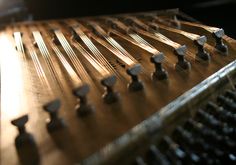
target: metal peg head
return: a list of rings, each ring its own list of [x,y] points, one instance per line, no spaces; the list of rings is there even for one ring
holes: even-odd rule
[[[225,34],[223,29],[222,28],[218,30],[213,33],[215,37],[222,38]]]
[[[114,86],[115,82],[116,84],[116,79],[115,75],[111,75],[101,80],[102,85],[107,86],[105,87],[110,87]]]
[[[75,96],[78,97],[85,97],[88,93],[90,89],[88,84],[84,84],[74,89],[72,90],[74,91],[72,91]]]
[[[24,127],[25,125],[28,121],[28,115],[24,115],[20,117],[11,121],[12,124],[18,127]]]
[[[141,72],[142,68],[140,64],[134,64],[134,65],[130,67],[127,71],[128,74],[132,76],[136,76],[137,75]]]
[[[56,99],[44,105],[43,108],[44,110],[50,113],[54,113],[58,112],[59,109],[61,105],[61,103],[59,99]]]
[[[181,46],[175,49],[176,54],[181,56],[185,56],[187,49],[186,45],[181,45]]]
[[[156,63],[162,63],[164,61],[165,57],[163,53],[161,52],[159,53],[158,53],[152,56],[151,58],[151,62]]]
[[[206,36],[202,35],[204,36],[200,36],[197,40],[196,38],[196,41],[198,44],[203,46],[207,41],[207,40]]]

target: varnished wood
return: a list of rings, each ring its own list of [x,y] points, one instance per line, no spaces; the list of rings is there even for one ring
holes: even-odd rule
[[[177,58],[172,48],[160,42],[146,36],[142,36],[159,51],[164,53],[167,58],[163,65],[169,76],[168,80],[160,81],[155,81],[151,79],[151,75],[154,69],[154,65],[150,61],[151,54],[137,46],[115,35],[110,35],[123,47],[143,66],[143,71],[139,77],[144,85],[143,91],[133,92],[128,91],[127,85],[130,81],[130,77],[126,73],[126,71],[121,62],[109,51],[93,39],[91,38],[92,41],[120,75],[114,88],[119,94],[119,102],[107,105],[102,99],[104,90],[97,78],[93,69],[85,59],[81,58],[81,54],[72,46],[76,54],[88,72],[95,85],[92,85],[88,96],[88,100],[95,109],[92,113],[82,117],[77,116],[74,108],[78,102],[71,92],[72,90],[67,73],[63,69],[50,46],[52,39],[49,34],[49,30],[45,23],[55,22],[58,23],[58,27],[66,37],[67,41],[72,45],[71,32],[57,20],[52,21],[23,23],[19,23],[13,26],[12,25],[6,26],[5,30],[1,32],[1,36],[10,43],[9,47],[2,49],[0,44],[1,51],[11,49],[11,51],[2,52],[3,62],[9,62],[8,65],[4,63],[1,70],[3,76],[1,81],[5,81],[4,77],[9,76],[14,76],[14,72],[8,72],[14,64],[9,61],[4,60],[4,56],[19,56],[15,50],[12,34],[15,30],[23,33],[22,38],[25,46],[27,67],[22,74],[23,97],[20,103],[21,107],[14,107],[15,109],[8,109],[8,104],[2,101],[1,118],[1,160],[2,164],[19,164],[19,158],[14,145],[14,140],[17,134],[16,128],[12,126],[10,121],[17,117],[25,114],[29,114],[29,121],[26,126],[28,131],[34,136],[40,155],[41,164],[73,164],[78,163],[112,142],[138,124],[149,117],[163,107],[210,76],[217,71],[236,59],[235,42],[229,44],[226,39],[224,44],[228,45],[229,51],[227,56],[223,55],[215,49],[211,42],[206,49],[211,55],[211,60],[207,62],[195,58],[196,49],[191,41],[180,35],[175,35],[167,31],[160,31],[165,35],[174,41],[182,45],[187,45],[188,51],[186,58],[191,64],[191,70],[176,70],[175,65]],[[34,42],[32,35],[32,28],[41,32],[43,39],[50,53],[62,86],[62,91],[49,75],[49,71],[46,69],[46,74],[52,87],[54,94],[63,102],[59,114],[65,121],[67,125],[65,129],[49,134],[46,128],[46,121],[48,114],[41,108],[45,103],[51,99],[43,88],[40,83],[29,54],[29,48]],[[2,82],[2,98],[11,91],[11,104],[17,104],[15,100],[19,100],[19,91],[14,92],[11,84],[15,83]],[[36,52],[43,67],[46,68],[40,52],[38,48],[34,47]],[[191,31],[192,33],[201,34],[203,33],[197,29],[186,29]],[[58,47],[66,58],[65,52],[60,45]],[[109,30],[108,25],[102,25],[104,29]],[[211,36],[208,34],[209,41],[212,41]],[[88,50],[85,45],[81,42],[82,46]],[[67,20],[62,21],[67,22]]]

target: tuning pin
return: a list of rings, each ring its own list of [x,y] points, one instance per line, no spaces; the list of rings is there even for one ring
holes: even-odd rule
[[[206,106],[206,111],[215,117],[220,120],[225,120],[223,121],[227,120],[228,116],[227,118],[227,112],[226,114],[227,110],[226,112],[222,107],[220,107],[216,104],[210,101],[209,101]]]
[[[35,48],[39,48],[37,42],[35,41],[33,41],[33,45]]]
[[[223,29],[220,29],[216,31],[212,33],[212,34],[215,39],[216,44],[215,47],[216,49],[227,55],[228,53],[228,49],[227,45],[224,44],[222,38],[225,34]]]
[[[136,24],[132,18],[128,17],[126,17],[125,19],[124,17],[124,22],[128,25],[132,26],[136,25]]]
[[[71,26],[70,25],[69,30],[71,33],[71,37],[73,40],[80,41],[81,40],[77,33],[76,33],[74,29],[79,27],[79,25],[73,25],[75,26]]]
[[[206,109],[208,113],[209,112],[212,116],[213,115],[218,119],[225,120],[225,118],[228,118],[228,114],[226,113],[232,113],[230,112],[225,110],[223,107],[219,107],[218,105],[213,102],[209,101],[206,105]]]
[[[125,17],[124,20],[125,23],[132,27],[132,29],[135,29],[133,30],[137,29],[141,29],[145,31],[147,31],[151,30],[150,27],[141,21],[139,21],[139,19],[135,17],[131,16],[127,16],[129,17]]]
[[[184,129],[189,130],[187,131],[192,131],[194,127],[194,124],[192,123],[196,122],[191,118],[189,118],[184,124]]]
[[[59,40],[58,40],[56,36],[53,36],[52,41],[54,44],[59,46],[60,45],[61,45]]]
[[[28,115],[25,115],[21,117],[11,121],[12,124],[18,127],[19,133],[19,134],[23,134],[26,133],[25,126],[25,125],[28,121]]]
[[[36,41],[34,40],[33,42],[33,46],[38,49],[39,47]],[[42,33],[40,32],[39,32],[40,34]],[[32,35],[33,37],[33,34]]]
[[[236,92],[232,90],[226,90],[225,95],[227,97],[235,101],[236,103]]]
[[[15,144],[17,148],[19,148],[25,145],[25,144],[29,144],[36,145],[34,139],[32,135],[26,131],[25,125],[28,121],[28,115],[23,115],[25,116],[22,116],[16,119],[11,121],[12,124],[18,128],[19,133],[15,140]]]
[[[87,22],[87,26],[91,32],[99,37],[103,38],[104,36],[104,34],[101,34],[96,28],[97,24],[93,22],[89,22],[88,24]]]
[[[186,70],[191,68],[191,64],[184,58],[187,48],[184,44],[183,46],[178,47],[180,48],[175,49],[174,53],[177,55],[178,61],[176,64],[177,69],[178,67],[183,69]]]
[[[71,32],[71,39],[77,41],[78,42],[82,41],[82,40],[78,34],[77,33],[75,29],[80,28],[80,25],[78,24],[74,24],[76,25],[72,25],[68,27],[70,32]]]
[[[223,126],[221,131],[218,131],[221,133],[225,136],[227,136],[234,140],[235,142],[236,133],[236,129],[234,127],[230,127],[227,125],[225,125]]]
[[[142,157],[138,156],[138,158],[137,156],[134,162],[134,163],[131,164],[136,165],[146,165],[146,164]]]
[[[179,29],[181,29],[181,24],[176,15],[174,15],[174,17],[170,23],[176,28]]]
[[[118,28],[117,24],[112,20],[114,19],[108,18],[104,18],[106,19],[105,22],[105,23],[111,27],[111,28],[116,29]]]
[[[186,153],[179,147],[179,145],[174,142],[173,142],[171,138],[167,136],[164,136],[163,140],[161,141],[160,146],[161,146],[166,149],[167,153],[168,151],[172,154],[178,159],[182,161],[184,161],[186,157]]]
[[[195,138],[195,147],[196,145],[198,150],[195,150],[199,153],[203,153],[201,154],[208,153],[207,156],[209,154],[210,148],[209,144],[205,142],[202,138]]]
[[[83,85],[78,87],[73,90],[73,94],[78,98],[79,102],[76,106],[75,109],[78,115],[78,116],[82,116],[86,115],[90,113],[94,110],[94,107],[89,104],[88,103],[87,99],[87,95],[89,91],[89,86],[86,84]]]
[[[199,138],[200,137],[203,135],[205,135],[207,130],[205,128],[202,123],[196,121],[192,119],[188,119],[188,120],[185,124],[185,128],[193,134],[197,134]],[[195,138],[197,138],[196,136]]]
[[[207,112],[208,110],[211,114],[212,113],[219,118],[224,121],[232,124],[232,125],[236,124],[236,114],[231,113],[230,111],[226,111],[224,108],[220,107],[216,104],[212,102],[208,102],[206,106]]]
[[[188,162],[191,163],[196,164],[200,164],[202,161],[200,157],[197,153],[195,153],[196,150],[199,151],[199,147],[200,146],[196,145],[195,139],[192,135],[192,134],[187,131],[182,128],[184,127],[178,126],[175,130],[173,134],[173,139],[185,149],[185,151],[187,151],[188,158]]]
[[[208,141],[216,146],[220,143],[221,140],[222,142],[222,136],[218,135],[214,130],[209,129],[205,127],[201,128],[199,128],[199,132],[204,138],[204,140],[205,138],[207,142]],[[198,129],[197,127],[196,129]]]
[[[125,24],[123,28],[118,25],[116,21],[116,19],[107,18],[106,20],[106,24],[108,25],[113,29],[120,30],[118,31],[124,34],[126,34],[128,32],[126,28],[125,30],[126,27]]]
[[[198,136],[198,137],[195,138],[195,144],[196,144],[198,148],[197,150],[198,150],[213,154],[215,156],[220,160],[224,159],[225,155],[224,148],[226,146],[228,146],[228,144],[226,144],[224,139],[223,136],[219,135],[218,133],[211,129],[209,129],[205,127],[200,123],[196,122],[192,120],[188,120],[188,124],[192,125],[192,131],[196,132],[194,134]]]
[[[36,164],[34,165],[40,164],[40,157],[36,143],[32,135],[26,131],[25,124],[27,123],[28,119],[28,115],[25,115],[11,121],[11,123],[17,127],[19,131],[19,133],[16,138],[15,140],[15,144],[17,151],[21,164]]]
[[[151,62],[154,63],[155,67],[155,70],[153,74],[152,75],[153,79],[162,80],[167,79],[168,77],[168,75],[167,70],[166,72],[164,68],[163,70],[162,63],[164,61],[165,57],[163,53],[158,53],[160,54],[153,55],[151,58]]]
[[[151,145],[148,150],[146,154],[146,156],[148,164],[155,165],[155,164],[166,165],[170,164],[166,158],[159,150],[155,145]]]
[[[159,30],[159,28],[158,24],[157,24],[153,22],[148,22],[149,30],[152,31],[152,30],[157,31]]]
[[[199,154],[200,153],[203,151],[201,145],[200,147],[196,141],[196,138],[188,131],[183,128],[184,127],[178,126],[173,134],[173,138],[175,138],[178,143],[185,148],[186,151],[188,151],[188,154],[191,162],[195,162],[193,163],[196,164],[203,162],[202,161]],[[176,138],[176,136],[178,137],[180,138]]]
[[[112,103],[118,100],[118,93],[116,92],[114,92],[113,88],[116,82],[116,77],[113,75],[110,76],[106,78],[101,81],[102,85],[104,85],[106,89],[106,91],[104,95],[103,96],[104,101],[109,104],[110,103]]]
[[[60,100],[56,99],[57,100],[54,100],[44,105],[43,108],[45,111],[49,113],[50,117],[50,118],[47,124],[47,130],[50,132],[52,132],[65,127],[65,123],[63,119],[58,116],[58,112],[61,105],[61,104]]]
[[[174,130],[173,135],[174,140],[182,144],[183,145],[188,145],[193,146],[194,144],[194,137],[190,134],[192,133],[190,133],[183,128],[184,127],[179,126]]]
[[[235,104],[232,100],[221,95],[217,97],[217,102],[227,109],[235,113],[236,111],[236,102]]]
[[[213,102],[209,101],[209,103],[208,101],[206,105],[207,111],[208,109],[217,111],[218,108],[219,110],[219,106]]]
[[[214,116],[213,116],[207,113],[201,109],[200,109],[197,111],[196,118],[198,118],[198,120],[203,122],[203,123],[212,128],[217,130],[222,129],[221,126],[220,120],[219,122]]]
[[[148,13],[143,13],[138,15],[137,14],[138,18],[144,19],[148,21],[153,21],[154,19],[154,15],[151,13],[152,14]]]
[[[198,51],[196,55],[201,59],[205,61],[209,61],[211,57],[210,57],[209,53],[205,51],[204,47],[204,43],[205,44],[207,40],[206,36],[200,36],[198,39],[194,40],[194,42],[196,46],[198,49]]]
[[[143,85],[141,81],[138,79],[138,75],[141,71],[141,66],[140,64],[136,64],[134,65],[128,69],[127,70],[127,74],[129,74],[130,75],[132,80],[131,81],[131,82],[128,86],[129,90],[132,91],[138,91],[143,89]]]
[[[213,129],[217,131],[218,132],[230,137],[235,137],[236,135],[236,129],[235,131],[234,127],[230,127],[227,123],[222,122],[218,120],[211,115],[205,113],[201,110],[197,113],[199,114],[199,118],[203,119],[201,121],[208,126],[208,127]]]
[[[55,33],[58,29],[52,29],[54,28],[50,29],[49,30],[49,31],[52,36],[52,41],[54,44],[59,46],[60,44],[61,46],[60,42],[57,37]]]
[[[230,153],[234,153],[235,152],[236,142],[227,136],[223,136],[221,141],[219,142],[221,145],[222,150],[223,150]]]

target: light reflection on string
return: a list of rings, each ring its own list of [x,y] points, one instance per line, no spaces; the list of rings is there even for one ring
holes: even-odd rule
[[[62,33],[61,31],[57,30],[54,31],[54,32],[57,38],[61,44],[68,56],[70,60],[74,66],[78,75],[82,80],[90,84],[93,84],[92,81],[87,72],[80,61],[71,47],[65,37]]]
[[[130,66],[134,65],[138,61],[132,57],[124,48],[120,45],[111,37],[107,35],[107,34],[100,26],[93,22],[90,22],[90,23],[104,38],[107,42],[106,42],[98,37],[94,35],[91,35],[94,39],[104,46],[113,53],[121,60],[127,65]],[[109,44],[106,43],[108,42]]]
[[[93,43],[85,33],[81,30],[81,27],[83,27],[80,23],[79,26],[80,28],[74,28],[74,29],[78,35],[89,49],[93,54],[94,56],[102,65],[108,69],[111,73],[118,74],[115,70],[102,54]]]

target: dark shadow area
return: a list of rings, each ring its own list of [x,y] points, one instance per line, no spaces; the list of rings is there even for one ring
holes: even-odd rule
[[[207,25],[219,27],[224,29],[226,34],[234,38],[236,38],[236,33],[235,28],[236,30],[236,24],[234,21],[235,19],[236,1],[233,2],[222,4],[217,5],[197,6],[191,8],[187,8],[185,7],[181,10],[186,13],[192,17],[198,20]]]
[[[100,1],[94,0],[69,0],[65,1],[61,0],[25,0],[25,1],[30,13],[32,13],[35,19],[43,19],[62,18],[73,17],[92,16],[108,14],[124,13],[128,13],[144,11],[158,10],[174,8],[178,8],[185,12],[189,15],[206,24],[210,25],[224,28],[226,33],[232,37],[236,37],[236,24],[233,22],[234,18],[234,11],[236,8],[236,0],[190,0],[186,1],[176,0],[135,0],[137,1],[129,0],[104,0]]]
[[[38,149],[36,144],[33,139],[32,141],[31,135],[27,134],[25,135],[19,135],[17,138],[17,140],[18,142],[20,138],[21,143],[20,141],[19,145],[17,141],[16,144],[17,153],[19,158],[20,163],[23,165],[35,165],[40,164],[40,157]]]
[[[3,0],[0,5],[0,21],[5,22],[15,20],[21,20],[27,18],[26,9],[32,15],[34,19],[38,20],[45,19],[56,19],[72,17],[76,17],[91,16],[112,14],[123,13],[128,13],[144,11],[159,10],[175,8],[178,8],[194,18],[206,24],[223,28],[225,29],[226,34],[235,38],[236,36],[236,25],[234,22],[234,18],[236,6],[236,0],[190,0],[186,1],[180,0],[135,0],[104,0],[100,1],[96,0],[32,0],[15,0],[11,2],[7,0]]]
[[[76,147],[75,142],[70,133],[68,129],[65,126],[65,128],[51,132],[52,133],[49,133],[56,146],[67,156],[69,160],[70,160],[74,163],[79,162],[80,157],[78,156],[79,154],[79,152],[77,148]]]

